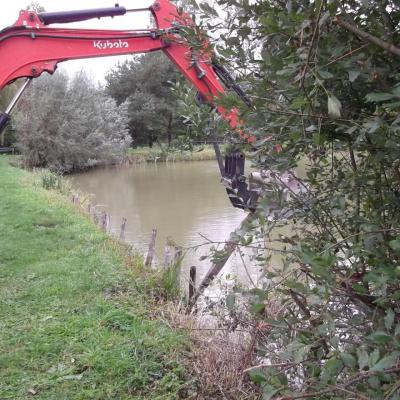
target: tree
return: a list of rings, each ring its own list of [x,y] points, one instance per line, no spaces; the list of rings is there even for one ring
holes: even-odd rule
[[[45,12],[45,8],[38,2],[34,1],[32,1],[27,5],[26,9],[29,10],[33,10],[38,13]]]
[[[14,119],[14,125],[17,132],[17,146],[21,150],[26,166],[48,167],[59,172],[68,172],[102,164],[119,161],[130,143],[127,127],[127,108],[125,102],[119,106],[92,83],[84,73],[80,72],[70,81],[66,74],[56,73],[53,77],[45,75],[35,81],[20,103],[19,110]]]
[[[241,245],[268,241],[268,249],[263,246],[255,260],[264,264],[265,286],[247,293],[256,317],[252,322],[258,333],[260,355],[266,359],[265,365],[252,370],[251,377],[262,385],[265,398],[309,398],[318,399],[351,398],[398,399],[400,312],[400,170],[400,84],[399,31],[400,7],[396,1],[255,1],[218,0],[223,18],[219,19],[216,9],[203,2],[199,7],[203,26],[214,30],[220,39],[214,42],[216,52],[227,67],[235,70],[237,76],[245,85],[254,105],[250,110],[228,96],[221,102],[229,106],[236,105],[257,139],[248,149],[254,155],[253,161],[260,169],[273,172],[275,177],[265,188],[262,184],[255,217],[259,224],[252,223],[243,235]],[[266,253],[272,248],[282,252],[283,265],[270,265]],[[294,173],[299,164],[307,164],[305,174],[301,178]],[[284,236],[274,234],[281,227],[286,227],[289,234]],[[275,204],[274,212],[266,213]]]
[[[158,53],[149,53],[120,64],[106,76],[107,85],[105,91],[120,104],[126,101],[130,118],[129,126],[134,145],[147,144],[151,147],[155,140],[164,140],[171,144],[172,132],[178,129],[179,122],[176,116],[176,99],[170,89],[180,76],[174,67],[164,54]]]

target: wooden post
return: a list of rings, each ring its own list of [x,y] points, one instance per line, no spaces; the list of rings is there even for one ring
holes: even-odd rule
[[[187,311],[190,312],[200,296],[222,269],[239,243],[241,235],[237,234],[242,228],[254,218],[253,214],[250,212],[235,231],[231,233],[229,241],[227,241],[222,252],[222,255],[218,262],[217,262],[212,265],[200,284],[192,298],[189,302]]]
[[[99,222],[98,213],[96,209],[97,208],[93,208],[93,219],[96,225],[98,225]]]
[[[107,213],[107,228],[109,235],[111,231],[111,217],[109,213]]]
[[[154,257],[155,251],[155,244],[156,242],[157,230],[155,229],[152,230],[151,239],[149,245],[148,251],[145,262],[145,266],[151,266]]]
[[[92,209],[90,202],[88,205],[88,209],[87,210],[90,217],[91,214],[91,207]]]
[[[182,257],[182,255],[183,251],[181,246],[175,246],[174,260],[174,264],[176,265],[181,261]]]
[[[188,295],[189,305],[195,293],[196,289],[196,266],[191,266],[189,276],[189,291]]]
[[[169,238],[167,238],[165,246],[164,255],[164,265],[165,267],[169,267],[171,265],[172,261],[171,247],[169,242]]]
[[[119,239],[122,241],[126,240],[125,239],[125,231],[127,219],[124,217],[123,216],[122,221],[120,233]]]
[[[101,226],[104,231],[108,230],[107,229],[107,213],[105,212],[103,212],[101,216]]]

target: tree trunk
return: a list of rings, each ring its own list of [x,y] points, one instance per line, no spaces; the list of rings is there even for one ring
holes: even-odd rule
[[[172,147],[171,146],[172,136],[172,125],[173,115],[171,112],[169,115],[167,129],[167,136],[168,148]]]

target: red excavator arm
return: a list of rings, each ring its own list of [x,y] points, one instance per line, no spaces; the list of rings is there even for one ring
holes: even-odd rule
[[[119,16],[129,12],[144,10],[127,10],[123,7],[48,13],[37,13],[33,11],[21,11],[17,23],[0,31],[0,89],[20,77],[33,78],[38,77],[45,71],[51,74],[55,71],[59,62],[76,59],[151,52],[162,50],[197,89],[205,101],[212,104],[215,98],[224,93],[224,89],[218,79],[210,58],[205,51],[201,54],[195,53],[187,44],[180,34],[182,28],[193,26],[193,22],[189,15],[180,11],[168,0],[158,0],[148,9],[153,15],[156,25],[156,29],[130,30],[99,30],[50,28],[46,26],[56,23],[66,23],[110,16]],[[228,121],[231,128],[236,130],[238,126],[237,110],[227,111],[218,106],[217,111]],[[204,46],[208,46],[205,39]]]
[[[231,88],[249,105],[248,100],[223,67],[213,64],[210,55],[206,38],[200,39],[200,48],[195,49],[190,47],[182,34],[186,28],[196,28],[189,15],[179,10],[168,0],[157,0],[148,9],[152,14],[156,25],[155,29],[127,30],[102,30],[51,28],[47,25],[88,20],[94,18],[122,16],[128,12],[141,11],[146,9],[128,10],[117,5],[111,8],[58,12],[50,12],[38,13],[26,10],[21,12],[15,24],[0,31],[0,89],[19,78],[27,78],[26,83],[22,86],[5,112],[0,114],[0,133],[8,122],[10,113],[24,90],[32,78],[38,77],[45,71],[51,74],[56,70],[57,64],[64,61],[76,59],[151,52],[160,50],[164,52],[179,69],[184,76],[195,86],[204,101],[214,106],[215,100],[225,92],[220,80],[224,82]],[[244,169],[237,155],[223,165],[219,149],[215,146],[221,175],[234,184],[227,184],[227,190],[234,206],[243,208],[249,202],[250,196],[241,179]],[[240,129],[237,109],[227,110],[220,106],[216,106],[218,111],[227,121],[230,127],[249,143],[255,139]]]

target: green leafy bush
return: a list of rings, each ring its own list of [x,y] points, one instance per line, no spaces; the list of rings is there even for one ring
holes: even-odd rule
[[[118,107],[112,99],[105,96],[102,90],[96,88],[84,73],[79,73],[70,81],[67,76],[57,72],[53,77],[45,75],[35,81],[20,103],[19,110],[13,121],[17,136],[17,145],[22,154],[25,165],[29,167],[46,167],[57,172],[68,172],[108,163],[115,163],[121,159],[130,143],[130,139],[127,128],[128,119],[126,105],[122,104]]]
[[[247,108],[229,95],[220,101],[223,106],[239,108],[247,127],[255,137],[255,143],[244,145],[253,157],[255,167],[275,175],[266,185],[260,184],[260,195],[254,220],[243,233],[240,246],[264,244],[252,261],[263,268],[264,285],[246,294],[257,330],[259,366],[249,377],[262,386],[264,399],[293,399],[302,398],[325,399],[399,399],[400,345],[400,87],[399,28],[400,6],[394,1],[257,1],[219,0],[212,10],[202,3],[200,23],[209,31],[214,29],[219,39],[214,42],[215,51],[227,68],[231,68],[253,101],[253,108]],[[271,261],[270,251],[280,251],[282,262]],[[190,42],[195,46],[195,32],[188,32]],[[301,174],[296,174],[300,164],[308,164]],[[285,229],[286,235],[276,234]]]

